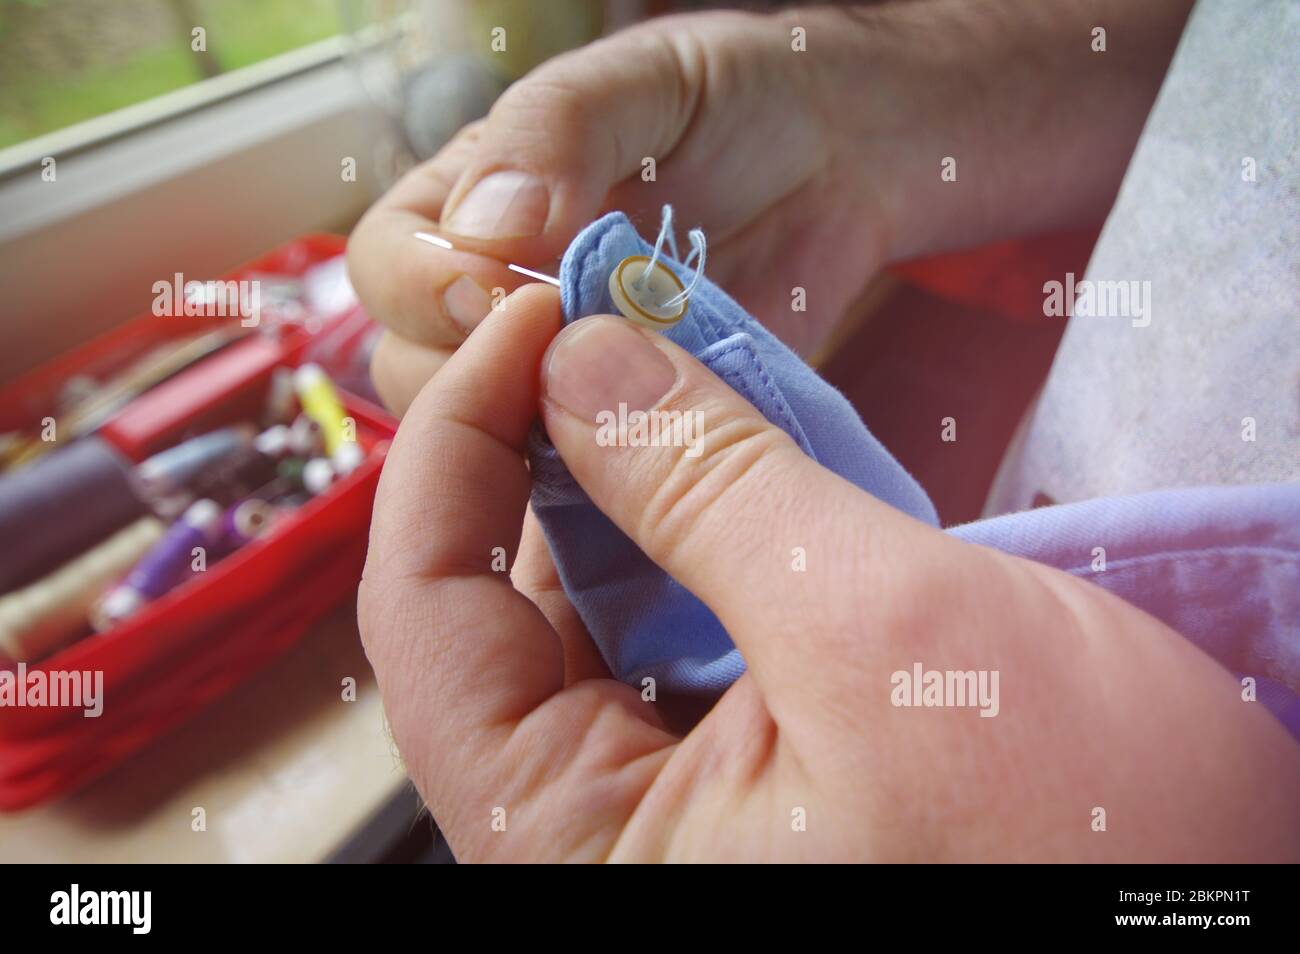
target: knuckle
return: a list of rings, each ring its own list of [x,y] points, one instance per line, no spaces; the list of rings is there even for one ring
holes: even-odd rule
[[[516,82],[500,97],[488,116],[489,127],[494,134],[507,134],[515,144],[535,141],[540,145],[552,146],[579,142],[586,137],[591,115],[590,98],[595,92],[562,71],[542,69],[535,75]]]
[[[677,554],[688,547],[692,537],[715,520],[733,522],[744,518],[735,499],[764,493],[763,484],[770,488],[789,451],[799,452],[782,431],[762,420],[746,414],[710,429],[697,456],[688,456],[684,448],[678,448],[666,474],[651,493],[638,521],[638,538],[667,563]]]

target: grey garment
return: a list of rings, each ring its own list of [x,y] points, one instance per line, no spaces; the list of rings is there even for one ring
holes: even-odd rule
[[[1082,317],[1092,303],[1080,300],[1039,398],[1004,461],[985,508],[989,515],[1025,509],[1047,498],[1058,503],[1172,487],[1273,482],[1300,479],[1300,76],[1300,3],[1292,0],[1201,0],[1191,17],[1087,271],[1089,282],[1148,282],[1149,297],[1134,299],[1123,316]]]

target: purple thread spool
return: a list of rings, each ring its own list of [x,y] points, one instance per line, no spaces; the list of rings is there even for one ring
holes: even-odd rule
[[[220,547],[223,554],[230,553],[251,542],[263,533],[269,527],[275,516],[275,508],[264,500],[259,498],[249,498],[230,507],[221,518],[220,531]]]
[[[0,593],[8,592],[44,576],[146,513],[146,507],[133,488],[130,463],[99,437],[87,437],[56,450],[30,466],[0,477]]]
[[[136,565],[122,582],[107,593],[94,613],[92,621],[96,629],[105,629],[137,612],[147,603],[164,595],[178,585],[186,577],[194,547],[211,547],[221,523],[221,509],[214,501],[204,499],[194,503],[169,528],[162,538]]]

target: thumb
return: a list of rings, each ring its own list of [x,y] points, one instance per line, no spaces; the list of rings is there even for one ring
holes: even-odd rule
[[[735,641],[755,678],[767,692],[783,685],[806,685],[845,654],[845,645],[866,625],[861,608],[876,601],[854,599],[855,593],[897,591],[899,544],[914,554],[938,534],[863,492],[808,457],[793,440],[689,354],[665,338],[618,318],[598,315],[567,326],[553,342],[542,365],[543,418],[549,436],[577,481],[600,509],[656,563],[710,607]],[[817,572],[799,572],[798,549]]]

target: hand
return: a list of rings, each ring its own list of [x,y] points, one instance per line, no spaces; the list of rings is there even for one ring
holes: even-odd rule
[[[550,61],[507,90],[486,119],[468,126],[434,158],[411,172],[368,212],[351,237],[349,256],[352,278],[367,309],[392,330],[376,351],[374,378],[383,398],[399,411],[491,308],[493,288],[511,290],[527,280],[504,264],[551,268],[575,235],[605,210],[627,211],[653,238],[663,202],[674,203],[681,230],[701,224],[708,232],[708,273],[796,350],[816,348],[883,258],[884,241],[874,184],[851,166],[816,87],[819,59],[792,52],[790,28],[777,18],[727,12],[660,18]],[[794,285],[817,288],[816,308],[794,313],[790,306]],[[415,231],[439,232],[455,244],[456,252],[439,249],[410,238]],[[646,159],[654,161],[654,181],[643,180]]]
[[[395,738],[417,787],[461,860],[1266,860],[1300,856],[1300,753],[1281,726],[1257,704],[1244,703],[1235,680],[1199,650],[1145,613],[1067,574],[958,541],[908,518],[824,469],[686,352],[617,318],[591,317],[563,329],[555,290],[536,285],[517,292],[486,319],[416,398],[396,437],[381,480],[360,602],[361,630]],[[546,560],[534,529],[523,528],[529,489],[524,440],[539,410],[550,437],[591,499],[652,558],[716,612],[748,661],[748,671],[693,729],[674,733],[661,703],[643,701],[639,689],[610,680]],[[633,408],[701,413],[705,425],[702,454],[688,458],[682,448],[598,446],[593,416],[622,402]],[[998,672],[996,715],[985,719],[977,708],[906,708],[893,705],[894,673],[926,669]],[[497,546],[514,556],[513,581],[491,568]],[[806,552],[806,572],[792,569],[793,548]],[[1097,807],[1105,810],[1106,831],[1092,830]]]
[[[1108,0],[1081,5],[1045,5],[1040,0],[934,1],[859,8],[802,8],[772,17],[723,11],[657,19],[550,61],[508,89],[485,119],[466,128],[434,158],[410,173],[361,220],[348,247],[352,279],[367,310],[391,330],[376,350],[372,372],[379,393],[398,414],[490,309],[495,289],[512,290],[527,280],[505,265],[552,268],[575,234],[605,210],[625,210],[653,236],[662,203],[673,203],[682,228],[701,225],[709,237],[708,274],[788,345],[805,356],[821,352],[848,307],[881,264],[978,242],[1096,222],[1109,206],[1187,14],[1189,0],[1145,4]],[[1103,20],[1120,42],[1102,56],[1089,47],[1090,30]],[[415,231],[442,232],[457,248],[448,252],[411,239]],[[805,288],[806,312],[791,309],[794,288]],[[940,176],[946,159],[955,160],[955,181]],[[646,159],[654,160],[654,181],[643,180]],[[804,30],[804,50],[795,50],[794,30]]]

